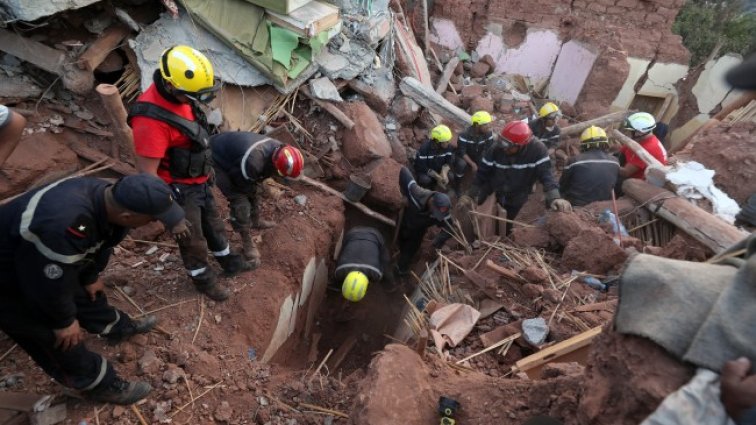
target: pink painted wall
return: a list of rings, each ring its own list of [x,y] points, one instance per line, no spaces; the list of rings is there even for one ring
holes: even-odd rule
[[[574,104],[578,97],[598,55],[583,44],[575,41],[569,41],[563,45],[553,70],[548,89],[548,97]]]
[[[519,74],[537,80],[547,79],[551,74],[552,69],[561,49],[561,42],[556,33],[548,30],[529,30],[525,41],[516,48],[507,48],[500,36],[489,32],[479,41],[476,51],[481,56],[488,54],[492,56],[496,64],[496,73]]]
[[[431,41],[451,50],[455,50],[459,48],[464,49],[464,44],[453,22],[446,19],[433,18],[431,21],[432,26],[432,30],[429,37]]]

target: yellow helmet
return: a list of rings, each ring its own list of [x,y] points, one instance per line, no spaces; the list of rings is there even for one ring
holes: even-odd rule
[[[197,50],[185,45],[179,45],[166,49],[161,56],[159,67],[162,77],[180,92],[203,102],[209,102],[214,96],[212,95],[219,87],[214,78],[214,73],[212,65],[205,55]]]
[[[449,142],[452,138],[452,132],[448,126],[444,125],[438,125],[432,129],[430,135],[431,139],[439,143],[445,143]]]
[[[602,128],[595,126],[591,126],[584,130],[580,136],[581,147],[589,148],[593,146],[599,146],[602,144],[608,144],[608,138],[606,132]]]
[[[484,111],[476,111],[472,116],[472,124],[477,125],[482,125],[487,124],[492,122],[492,117],[488,112]]]
[[[366,293],[369,281],[367,276],[363,273],[359,271],[352,271],[345,277],[342,287],[342,294],[344,298],[352,302],[357,302],[363,299]]]
[[[539,117],[542,118],[546,117],[553,114],[557,114],[559,113],[559,109],[556,104],[555,104],[551,102],[548,102],[542,106],[539,111]]]

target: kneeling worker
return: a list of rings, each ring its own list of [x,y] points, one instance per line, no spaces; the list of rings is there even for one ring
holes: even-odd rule
[[[369,283],[381,281],[390,261],[383,237],[376,228],[357,226],[345,233],[334,274],[336,282],[342,281],[342,294],[348,301],[357,302],[364,297]],[[386,276],[388,282],[392,284],[390,273]]]
[[[184,212],[173,198],[171,188],[157,177],[145,174],[123,177],[113,185],[97,178],[68,178],[31,191],[0,208],[0,286],[4,295],[0,298],[0,328],[23,349],[45,372],[59,383],[80,392],[81,396],[94,401],[128,405],[146,397],[152,389],[147,382],[128,382],[118,376],[111,363],[99,354],[88,350],[84,345],[82,328],[116,343],[136,334],[148,332],[157,322],[153,315],[136,321],[109,305],[103,292],[104,285],[99,275],[106,267],[114,247],[122,241],[129,230],[159,220],[169,229],[187,229],[184,219]]]
[[[618,178],[620,166],[618,160],[607,152],[609,148],[609,142],[605,131],[598,127],[592,126],[583,131],[580,137],[580,146],[581,154],[569,160],[560,179],[560,193],[574,206],[583,206],[596,201],[604,201],[612,199],[612,192]]]
[[[298,149],[266,136],[248,132],[228,132],[212,136],[210,142],[217,185],[229,202],[232,228],[241,236],[244,257],[254,266],[259,266],[260,254],[250,234],[251,227],[262,229],[273,227],[276,223],[260,219],[260,182],[267,178],[277,175],[285,177],[296,178],[300,175],[304,164],[303,155]]]

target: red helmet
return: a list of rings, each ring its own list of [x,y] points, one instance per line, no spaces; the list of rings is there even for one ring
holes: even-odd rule
[[[525,122],[517,120],[519,121],[513,121],[505,125],[501,132],[501,137],[507,141],[515,145],[522,146],[526,145],[532,138],[533,134],[529,126]]]
[[[304,159],[302,154],[299,149],[289,145],[284,145],[277,149],[273,156],[273,162],[279,174],[286,177],[297,178],[300,174],[304,165]]]

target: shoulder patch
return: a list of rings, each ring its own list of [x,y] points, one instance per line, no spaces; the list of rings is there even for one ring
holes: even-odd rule
[[[94,220],[87,215],[81,214],[67,227],[66,232],[71,235],[75,237],[80,239],[84,239],[90,236],[92,231],[94,231]]]
[[[53,263],[48,263],[43,268],[43,273],[48,279],[53,280],[58,279],[63,276],[63,271],[61,267],[57,264]]]

